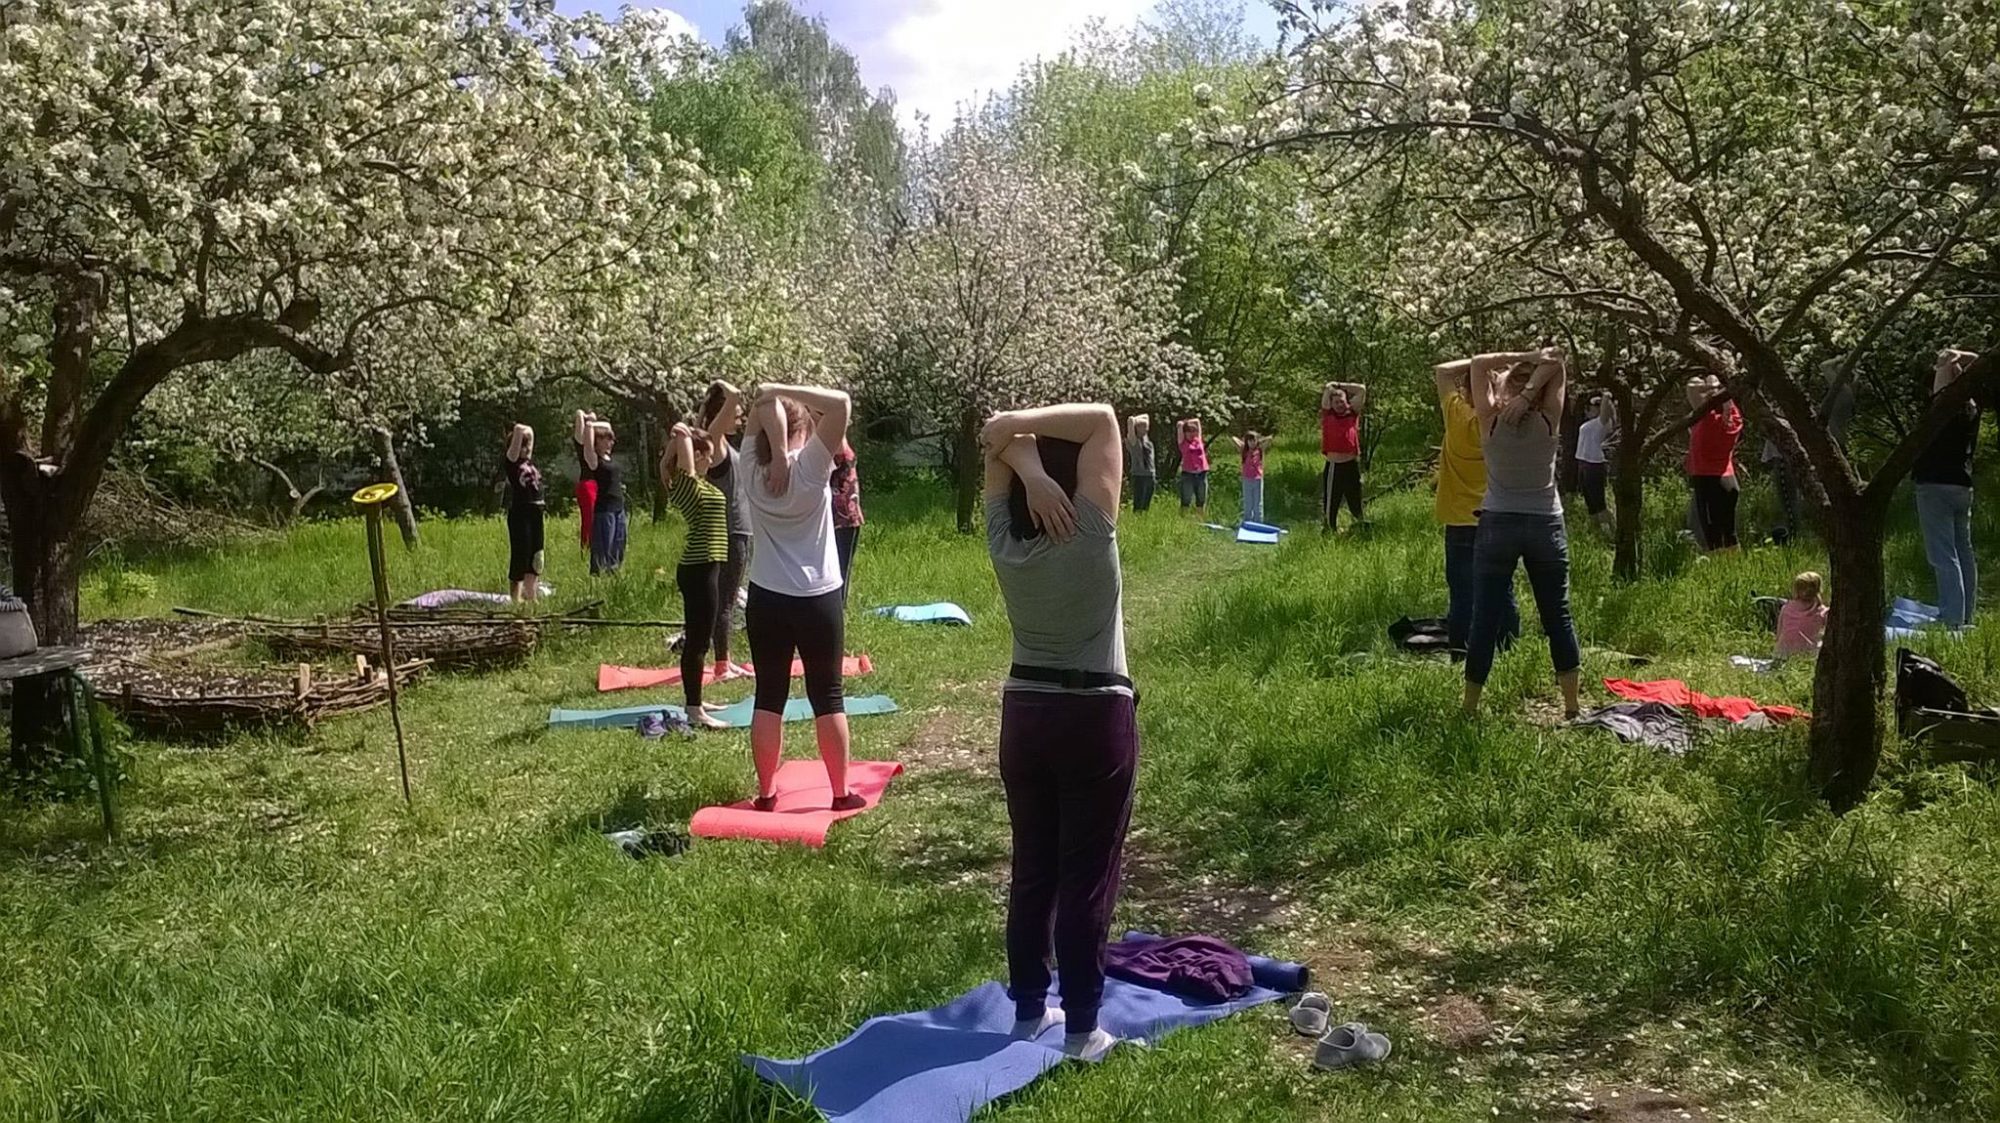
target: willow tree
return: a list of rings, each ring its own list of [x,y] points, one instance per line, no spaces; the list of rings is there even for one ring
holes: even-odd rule
[[[1897,487],[1932,434],[2000,364],[1992,352],[1868,470],[1851,458],[1820,417],[1815,337],[1846,352],[1864,352],[1953,271],[1975,267],[1999,232],[2000,157],[1992,130],[2000,110],[2000,27],[1987,0],[1867,7],[1796,0],[1755,5],[1683,0],[1533,0],[1501,7],[1457,1],[1343,8],[1321,23],[1331,4],[1284,5],[1298,41],[1282,85],[1256,115],[1208,132],[1239,151],[1297,151],[1313,158],[1332,215],[1351,188],[1411,174],[1398,189],[1448,218],[1412,228],[1404,282],[1415,293],[1482,260],[1506,260],[1526,283],[1508,299],[1587,308],[1619,319],[1722,379],[1728,392],[1809,471],[1811,497],[1823,509],[1832,571],[1832,612],[1815,682],[1810,768],[1822,792],[1839,807],[1862,797],[1880,759],[1885,523]],[[1978,347],[1993,340],[1936,340]]]

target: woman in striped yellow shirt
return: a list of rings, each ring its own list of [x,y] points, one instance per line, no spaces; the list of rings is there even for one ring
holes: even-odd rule
[[[729,529],[726,496],[706,478],[716,451],[709,435],[678,424],[672,429],[660,465],[661,484],[670,504],[681,515],[688,529],[677,572],[677,582],[684,600],[685,639],[681,659],[682,679],[689,723],[715,730],[728,727],[709,713],[702,700],[707,657],[712,646],[718,612],[721,572],[728,557]]]

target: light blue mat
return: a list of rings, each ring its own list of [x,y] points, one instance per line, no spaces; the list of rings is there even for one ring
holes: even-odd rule
[[[552,708],[548,717],[548,727],[562,729],[587,728],[634,728],[647,716],[670,713],[685,717],[683,707],[669,704],[656,704],[615,709],[579,710]],[[864,716],[897,712],[899,706],[885,694],[845,698],[844,709],[849,716]],[[746,728],[750,725],[755,699],[746,698],[712,715],[734,728]],[[809,700],[801,698],[788,699],[784,715],[785,722],[809,721],[814,717]]]
[[[891,606],[875,609],[875,615],[890,617],[902,623],[937,623],[967,626],[973,624],[970,615],[962,608],[948,601],[918,606]]]
[[[1266,531],[1254,530],[1247,524],[1238,530],[1236,538],[1237,543],[1248,544],[1277,545],[1280,541],[1280,533],[1276,531]]]
[[[1054,1027],[1034,1042],[1012,1040],[1014,1005],[1001,982],[989,982],[940,1007],[925,1011],[872,1018],[841,1043],[793,1062],[748,1055],[742,1059],[763,1079],[798,1093],[831,1120],[843,1123],[964,1123],[983,1105],[1027,1086],[1061,1062],[1062,1029]],[[1107,978],[1098,1022],[1106,1031],[1120,1038],[1154,1041],[1177,1029],[1205,1024],[1282,997],[1307,983],[1306,971],[1300,965],[1250,956],[1254,985],[1248,993],[1223,1003],[1205,1004],[1115,978]]]

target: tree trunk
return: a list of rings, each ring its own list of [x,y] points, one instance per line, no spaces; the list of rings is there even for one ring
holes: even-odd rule
[[[1809,739],[1811,780],[1836,812],[1844,812],[1861,801],[1874,777],[1881,751],[1879,704],[1886,677],[1882,613],[1886,598],[1883,556],[1885,513],[1857,500],[1832,513],[1827,529],[1830,564],[1830,611],[1815,676],[1813,713]]]
[[[404,478],[395,449],[393,436],[387,428],[378,426],[371,429],[371,441],[381,468],[388,481],[397,487],[396,495],[391,502],[391,509],[406,547],[414,550],[420,543],[416,514],[410,490]]]
[[[1636,436],[1619,441],[1613,457],[1611,487],[1614,522],[1614,577],[1621,581],[1635,581],[1640,578],[1643,560],[1641,542],[1644,519],[1645,459],[1644,441]],[[1634,434],[1637,425],[1628,425],[1623,431]]]
[[[981,420],[978,414],[970,410],[962,412],[955,443],[954,458],[954,476],[957,524],[960,533],[972,533],[976,530],[974,518],[981,484],[983,461],[979,447]]]
[[[642,422],[646,463],[650,465],[658,465],[663,455],[662,443],[665,431],[658,425],[647,422]],[[666,519],[667,503],[665,489],[658,487],[655,473],[646,473],[645,477],[651,496],[651,521],[656,524]]]
[[[79,628],[79,591],[82,556],[80,533],[84,503],[61,491],[28,457],[10,457],[3,479],[15,591],[25,600],[42,646],[75,643]],[[13,692],[10,762],[15,775],[24,781],[47,773],[71,738],[69,710],[58,675],[18,681]],[[74,503],[73,509],[59,509],[58,503]]]

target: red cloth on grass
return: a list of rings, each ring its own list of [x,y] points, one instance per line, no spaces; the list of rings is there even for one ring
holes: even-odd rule
[[[1739,721],[1753,713],[1763,713],[1773,721],[1782,723],[1804,718],[1809,715],[1793,707],[1765,705],[1744,697],[1712,697],[1692,690],[1679,680],[1640,682],[1622,679],[1606,679],[1603,684],[1612,694],[1628,700],[1660,702],[1687,709],[1699,716]]]

